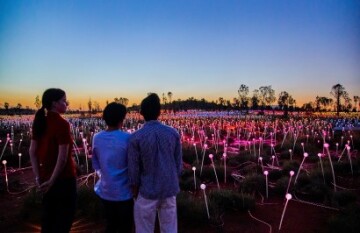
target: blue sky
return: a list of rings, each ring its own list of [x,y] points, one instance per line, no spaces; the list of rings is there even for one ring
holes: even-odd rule
[[[110,101],[117,97],[126,97],[132,102],[138,103],[148,92],[165,93],[172,91],[173,99],[193,97],[211,100],[220,97],[231,99],[237,96],[237,90],[242,83],[248,85],[251,91],[265,85],[272,85],[277,95],[282,91],[287,91],[301,104],[315,99],[316,95],[330,97],[331,86],[340,82],[351,95],[360,95],[360,0],[342,0],[239,0],[235,1],[187,0],[127,1],[61,0],[57,1],[31,0],[0,0],[0,106],[6,101],[15,106],[18,102],[32,107],[36,95],[40,95],[48,87],[60,87],[66,91],[72,108],[84,107],[89,98],[98,102],[103,106],[106,100]]]

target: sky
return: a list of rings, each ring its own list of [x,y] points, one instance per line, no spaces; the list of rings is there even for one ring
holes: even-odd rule
[[[57,0],[0,0],[0,108],[6,102],[15,107],[17,103],[34,108],[35,97],[51,86],[66,90],[71,109],[86,108],[88,100],[97,101],[103,108],[107,99],[110,103],[116,97],[124,97],[137,104],[151,91],[159,94],[173,92],[172,100],[192,98],[214,100],[220,97],[233,100],[241,83],[249,86],[250,94],[261,86],[271,85],[277,96],[282,91],[286,91],[294,97],[299,107],[305,102],[314,101],[316,95],[330,97],[331,86],[341,83],[351,96],[360,95],[360,0],[176,0],[122,0]]]

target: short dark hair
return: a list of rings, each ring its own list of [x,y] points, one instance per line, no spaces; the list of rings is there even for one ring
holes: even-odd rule
[[[126,107],[122,104],[114,102],[112,102],[106,106],[103,112],[103,118],[108,126],[115,127],[117,127],[124,119],[126,115]]]
[[[161,105],[160,104],[160,99],[157,94],[153,93],[152,93],[142,100],[141,105],[141,110],[140,112],[143,116],[145,120],[146,121],[153,120],[157,120],[160,114]]]

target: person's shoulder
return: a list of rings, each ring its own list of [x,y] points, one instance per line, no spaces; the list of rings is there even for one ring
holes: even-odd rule
[[[162,127],[169,132],[178,136],[179,135],[178,131],[174,128],[168,125],[162,124]]]
[[[119,130],[115,132],[117,133],[116,134],[120,137],[128,140],[129,139],[131,134],[127,132]]]

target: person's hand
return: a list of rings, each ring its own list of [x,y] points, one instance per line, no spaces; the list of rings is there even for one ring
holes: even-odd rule
[[[38,176],[36,177],[35,178],[35,183],[38,188],[40,188],[40,180]]]
[[[138,196],[139,192],[139,190],[137,186],[133,186],[132,189],[133,199],[136,200]]]
[[[53,181],[49,180],[43,183],[39,186],[40,191],[44,193],[47,193],[52,186],[53,185]]]

